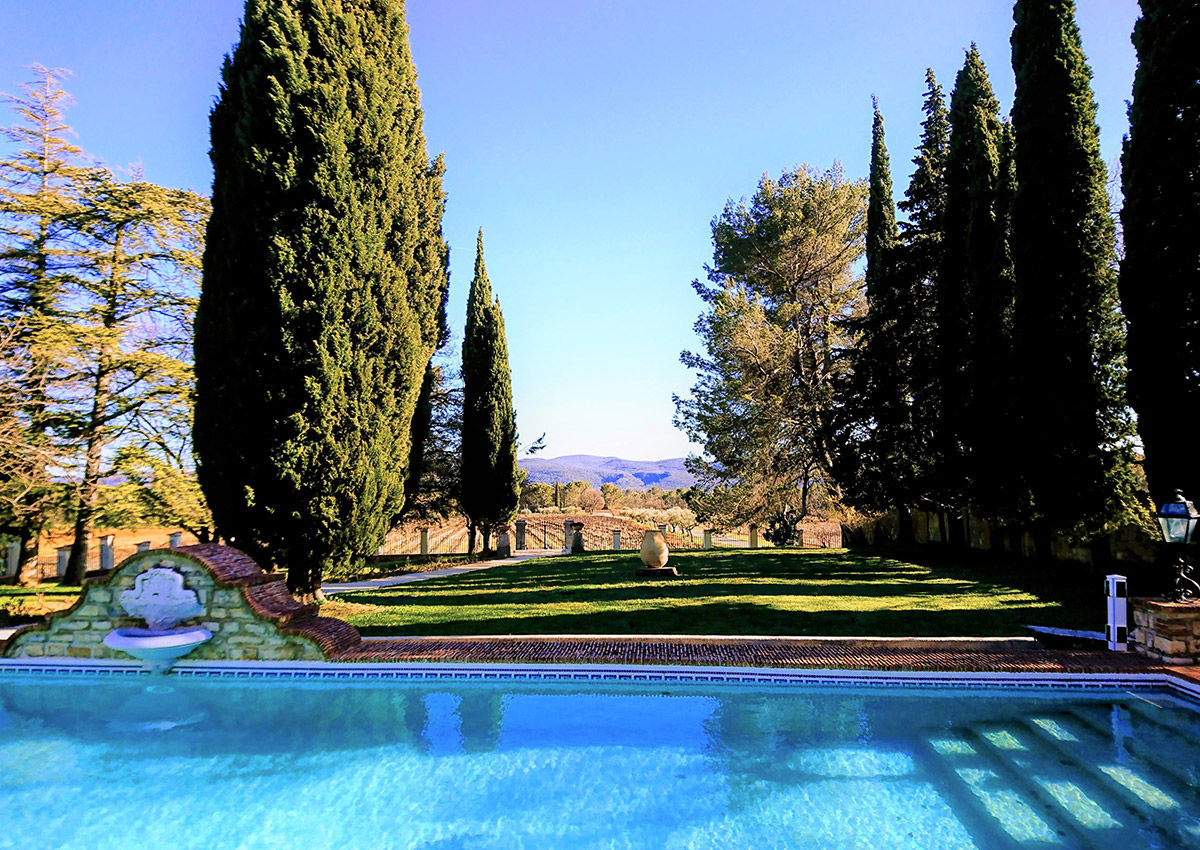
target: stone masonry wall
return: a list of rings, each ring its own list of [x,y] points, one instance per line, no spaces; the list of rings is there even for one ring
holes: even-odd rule
[[[1171,664],[1200,664],[1200,603],[1173,603],[1158,599],[1134,598],[1129,601],[1133,611],[1134,625],[1132,644],[1134,649],[1141,654],[1161,662]]]
[[[182,626],[201,626],[211,631],[214,637],[191,652],[182,661],[223,660],[287,660],[322,661],[360,641],[356,629],[341,621],[317,617],[315,606],[300,605],[289,595],[282,575],[265,573],[246,555],[228,547],[206,545],[142,552],[130,557],[106,576],[86,582],[80,599],[72,608],[48,618],[46,622],[22,628],[0,647],[0,657],[19,658],[58,657],[93,659],[132,660],[127,654],[104,646],[103,638],[115,628],[145,628],[145,622],[128,616],[120,605],[120,593],[134,587],[137,576],[152,567],[168,567],[184,575],[184,588],[195,591],[206,612],[201,616],[178,624]]]

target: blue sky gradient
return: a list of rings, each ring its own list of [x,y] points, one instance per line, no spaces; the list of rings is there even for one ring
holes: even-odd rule
[[[547,432],[545,456],[585,453],[649,459],[685,455],[688,440],[671,426],[671,393],[687,393],[694,377],[678,363],[679,351],[699,345],[691,328],[702,307],[689,286],[711,256],[709,224],[728,198],[752,194],[760,175],[805,162],[824,169],[838,158],[850,177],[865,176],[869,163],[872,93],[881,101],[897,197],[904,193],[920,128],[925,68],[931,66],[948,94],[968,44],[977,41],[1004,113],[1012,106],[1011,3],[994,0],[843,0],[754,0],[742,4],[701,0],[408,0],[410,38],[421,81],[429,153],[446,152],[448,204],[444,225],[451,248],[451,322],[458,346],[478,227],[483,227],[489,276],[505,312],[518,422],[524,441]],[[31,62],[74,71],[68,86],[78,103],[67,115],[84,149],[117,167],[140,161],[150,181],[209,191],[208,112],[216,96],[222,57],[237,39],[241,0],[42,0],[4,5],[0,36],[0,90],[15,92]],[[1080,0],[1078,18],[1093,77],[1105,160],[1118,157],[1136,60],[1129,38],[1139,11],[1135,0]]]

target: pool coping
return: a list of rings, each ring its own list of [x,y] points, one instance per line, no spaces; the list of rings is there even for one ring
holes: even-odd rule
[[[415,662],[396,663],[207,661],[176,664],[169,675],[183,679],[258,681],[274,680],[359,682],[380,681],[427,681],[539,683],[640,684],[688,685],[711,684],[819,687],[894,687],[912,689],[956,689],[1070,691],[1163,689],[1200,701],[1200,675],[1182,675],[1178,669],[1157,667],[1130,671],[1082,672],[991,672],[952,670],[932,671],[819,668],[778,668],[672,665]],[[151,677],[138,663],[74,659],[39,660],[27,659],[0,659],[0,678],[49,675],[91,678]]]

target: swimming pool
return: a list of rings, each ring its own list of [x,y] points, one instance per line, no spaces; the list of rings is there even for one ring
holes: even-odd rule
[[[27,675],[0,675],[0,848],[206,848],[425,848],[432,850],[499,848],[1030,848],[1200,848],[1200,718],[1194,703],[1163,690],[989,690],[637,683],[244,681]]]

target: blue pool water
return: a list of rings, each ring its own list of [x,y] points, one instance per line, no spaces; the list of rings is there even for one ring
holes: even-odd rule
[[[450,682],[337,684],[74,679],[0,676],[0,848],[75,850],[290,848],[477,850],[484,848],[872,848],[1119,848],[1127,850],[1200,846],[1200,716],[1190,704],[1160,692],[1052,693],[723,687],[472,684]]]

